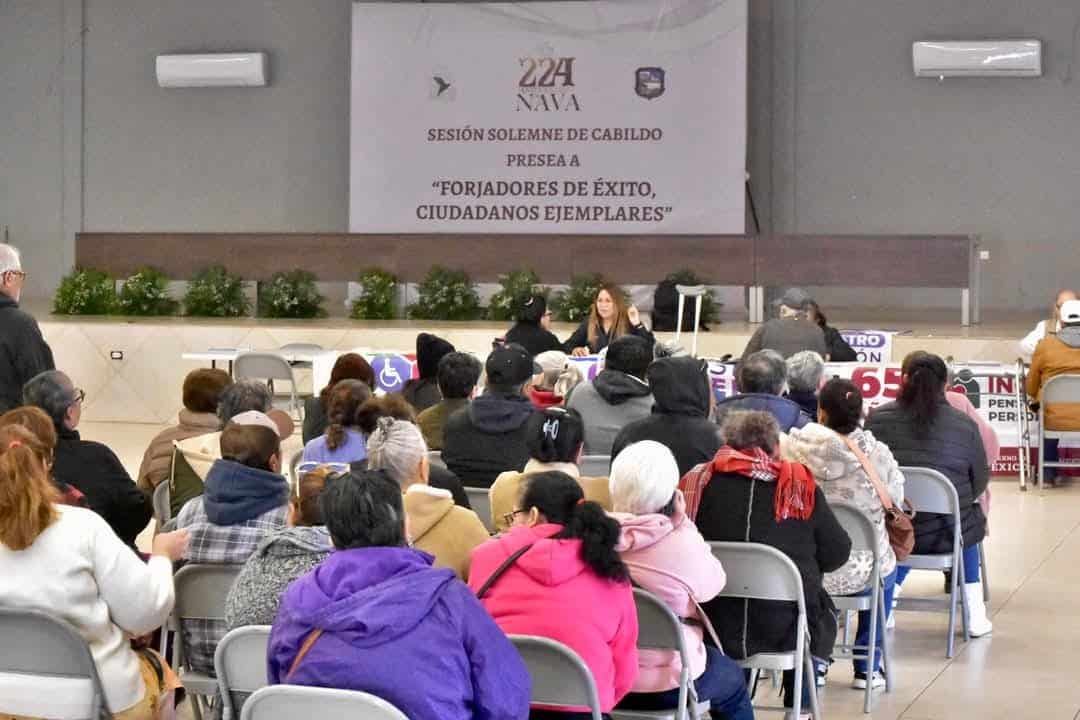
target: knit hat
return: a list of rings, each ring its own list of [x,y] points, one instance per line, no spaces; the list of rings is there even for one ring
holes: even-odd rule
[[[443,356],[455,351],[455,347],[447,341],[435,335],[427,333],[420,333],[416,339],[416,355],[420,378],[436,378],[438,365]]]
[[[649,439],[628,445],[616,457],[612,463],[609,475],[609,487],[614,511],[640,515],[657,512],[671,501],[679,481],[678,465],[671,451],[663,444]]]

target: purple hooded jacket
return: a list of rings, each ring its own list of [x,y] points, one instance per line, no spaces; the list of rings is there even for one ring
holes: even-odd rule
[[[268,651],[268,679],[271,684],[283,683],[305,638],[315,627],[324,630],[287,682],[293,684],[365,691],[391,702],[412,720],[519,720],[529,716],[530,681],[528,673],[517,651],[470,591],[449,569],[431,568],[433,557],[420,551],[399,547],[375,547],[333,551],[321,565],[292,583],[284,595],[272,629]]]

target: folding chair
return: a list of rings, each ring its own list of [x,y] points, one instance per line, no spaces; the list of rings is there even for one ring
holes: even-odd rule
[[[407,716],[389,702],[370,694],[356,691],[289,685],[276,685],[259,689],[245,702],[240,716],[240,720],[294,720],[298,718],[317,718],[321,720],[408,720]]]
[[[754,670],[778,671],[793,670],[794,678],[792,716],[798,718],[801,712],[804,677],[808,686],[814,720],[822,720],[812,656],[810,652],[810,638],[802,579],[796,566],[785,554],[773,547],[757,543],[739,542],[709,542],[712,552],[721,562],[727,576],[727,584],[718,597],[792,602],[796,604],[798,612],[794,650],[759,654],[737,661],[741,667]]]
[[[223,720],[237,720],[244,703],[254,692],[267,685],[266,665],[267,649],[271,626],[247,626],[234,629],[226,634],[215,650],[214,664],[223,710]]]
[[[234,374],[237,380],[244,379],[266,380],[271,392],[274,393],[273,380],[287,380],[290,384],[290,399],[289,406],[290,412],[295,411],[298,418],[303,420],[303,408],[298,399],[297,387],[292,367],[288,361],[281,355],[273,352],[246,352],[237,356],[234,366]]]
[[[864,700],[864,714],[872,711],[872,686],[871,677],[877,637],[881,634],[882,650],[882,666],[886,682],[886,692],[891,692],[893,683],[893,669],[889,638],[885,628],[884,580],[881,574],[882,559],[878,546],[876,529],[872,521],[854,504],[843,501],[831,501],[829,505],[841,526],[845,529],[852,541],[852,551],[871,551],[874,559],[869,584],[871,594],[861,596],[835,595],[831,596],[836,607],[845,615],[845,627],[842,641],[835,646],[835,657],[866,660],[868,664],[868,679]],[[849,644],[849,612],[870,611],[870,626],[868,644],[864,646]]]
[[[492,512],[489,488],[463,487],[470,505],[489,533],[495,533],[495,524]]]
[[[1080,431],[1050,430],[1046,429],[1045,414],[1047,405],[1061,403],[1080,403],[1080,374],[1061,374],[1050,378],[1043,383],[1039,398],[1038,476],[1038,483],[1040,492],[1044,491],[1045,471],[1046,467],[1059,468],[1080,467],[1080,461],[1045,461],[1045,440],[1050,439],[1060,439],[1080,440]]]
[[[949,616],[946,658],[953,658],[956,610],[958,601],[962,607],[961,617],[964,641],[969,640],[967,607],[963,604],[962,589],[965,581],[962,558],[961,510],[955,486],[943,475],[934,469],[915,467],[900,467],[905,479],[905,498],[917,513],[933,513],[953,516],[953,550],[947,553],[924,555],[911,554],[902,564],[913,569],[942,571],[951,570],[950,593],[946,605]],[[921,611],[942,611],[942,605],[937,600],[903,597],[897,602],[897,609]]]
[[[295,487],[299,482],[299,478],[297,472],[297,468],[301,461],[303,456],[304,449],[302,447],[293,454],[290,460],[289,469],[290,477]]]
[[[96,720],[108,711],[100,677],[87,643],[74,627],[60,619],[36,610],[0,607],[0,715],[60,718],[64,720]]]
[[[548,638],[525,635],[508,635],[510,640],[518,651],[528,669],[531,681],[531,704],[546,706],[581,706],[589,708],[593,720],[602,720],[599,697],[594,678],[584,661],[570,648],[563,644]]]
[[[169,629],[174,632],[172,668],[177,671],[184,686],[191,699],[195,720],[202,720],[203,705],[210,711],[211,699],[217,694],[218,684],[217,679],[206,673],[193,670],[190,664],[190,649],[186,647],[187,639],[183,630],[183,621],[219,621],[224,624],[226,598],[242,566],[238,565],[207,565],[193,564],[184,566],[174,575],[175,597],[174,609],[169,621]]]
[[[162,529],[172,518],[169,481],[165,479],[154,489],[152,500],[153,509],[158,529]]]
[[[289,343],[281,346],[277,351],[285,356],[290,356],[298,354],[307,355],[323,352],[324,348],[319,344],[297,342],[299,343]],[[294,359],[289,361],[290,366],[297,368],[311,369],[314,363],[310,360],[300,360]]]
[[[427,455],[430,465],[438,466],[443,468],[447,467],[444,461],[443,462],[441,451],[435,450],[431,450]]]
[[[605,455],[583,455],[580,459],[579,463],[580,473],[582,477],[607,477],[610,472],[611,457]]]

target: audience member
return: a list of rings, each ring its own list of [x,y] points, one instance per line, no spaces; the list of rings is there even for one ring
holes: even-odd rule
[[[945,394],[947,402],[955,409],[959,410],[976,423],[987,458],[987,464],[993,474],[994,466],[1000,454],[1000,441],[994,428],[984,416],[979,413],[965,393],[960,392],[953,389],[950,383]],[[991,488],[989,482],[978,500],[987,521],[986,528],[986,536],[989,537],[989,519],[991,500]],[[1054,453],[1049,450],[1052,441],[1048,440],[1046,454],[1057,460],[1056,442],[1054,442]]]
[[[778,302],[779,308],[779,316],[767,321],[753,334],[742,355],[742,362],[760,350],[769,349],[777,352],[785,359],[802,350],[813,350],[823,357],[829,358],[828,348],[824,332],[814,321],[808,318],[808,310],[812,299],[803,289],[791,288],[785,292]]]
[[[1077,295],[1075,291],[1068,289],[1061,289],[1056,296],[1054,304],[1049,313],[1049,318],[1038,322],[1033,330],[1026,335],[1019,343],[1021,354],[1028,359],[1032,358],[1039,342],[1047,336],[1057,333],[1061,328],[1061,309],[1065,302],[1077,300]]]
[[[85,495],[72,485],[57,480],[52,472],[58,438],[53,422],[45,412],[38,407],[28,406],[20,406],[0,415],[0,428],[12,426],[20,426],[36,436],[40,442],[41,454],[38,458],[50,479],[60,494],[59,503],[79,507],[89,507]]]
[[[567,400],[566,406],[580,413],[584,421],[586,432],[585,455],[610,455],[615,438],[621,429],[631,422],[649,417],[654,402],[649,385],[645,381],[646,371],[653,358],[653,351],[648,341],[634,335],[627,335],[616,339],[608,347],[603,368],[592,381],[578,386]]]
[[[474,550],[469,584],[504,633],[543,636],[565,644],[579,655],[594,675],[602,712],[607,713],[631,690],[637,675],[637,618],[628,571],[615,549],[621,529],[598,504],[586,501],[581,487],[573,478],[561,472],[542,472],[530,476],[511,530]],[[529,718],[553,718],[589,717],[568,707],[553,711],[533,710]]]
[[[22,270],[19,250],[11,245],[0,243],[0,414],[20,405],[23,386],[32,378],[55,367],[51,349],[44,339],[35,319],[18,306],[26,273]]]
[[[531,679],[518,653],[466,586],[456,580],[451,569],[431,567],[432,557],[407,546],[401,488],[382,471],[353,472],[331,477],[320,499],[322,514],[336,550],[324,562],[292,584],[285,593],[268,642],[268,682],[366,691],[390,702],[413,720],[519,720],[527,715]]]
[[[641,322],[640,313],[634,305],[627,305],[624,293],[621,288],[611,284],[602,284],[599,289],[588,316],[563,345],[563,350],[576,356],[582,356],[598,353],[619,337],[631,334],[644,338],[651,348],[656,342],[652,332]]]
[[[365,459],[367,455],[365,434],[359,430],[357,417],[359,409],[372,395],[370,387],[360,380],[342,380],[332,388],[328,409],[328,425],[324,434],[311,440],[305,445],[302,458],[306,462],[331,463],[350,463]]]
[[[796,403],[809,418],[816,418],[818,409],[818,393],[824,383],[825,367],[824,359],[814,351],[801,351],[786,359],[787,391],[785,395],[788,399]]]
[[[490,487],[500,472],[511,470],[521,470],[528,460],[527,435],[527,421],[535,410],[524,393],[525,386],[539,370],[528,351],[519,345],[507,344],[493,349],[485,364],[487,383],[484,393],[449,417],[445,426],[442,459],[466,487]]]
[[[831,655],[836,636],[836,609],[822,585],[822,574],[839,569],[848,559],[852,541],[833,515],[822,492],[805,466],[778,459],[779,428],[773,415],[760,411],[738,411],[727,414],[721,429],[726,443],[711,461],[695,468],[679,482],[687,503],[687,515],[694,519],[706,541],[760,542],[775,547],[789,557],[800,571],[804,590],[811,652],[820,668]],[[792,651],[796,634],[797,611],[791,603],[725,598],[718,598],[705,605],[709,618],[718,632],[724,648],[737,659],[763,652]],[[784,707],[793,706],[794,673],[785,670],[783,681]],[[803,707],[807,707],[809,690],[804,683]]]
[[[441,450],[444,442],[444,427],[447,420],[453,413],[467,405],[474,392],[482,371],[481,363],[472,354],[461,352],[455,352],[445,355],[439,362],[437,375],[442,401],[424,410],[417,417],[417,424],[420,428],[428,447],[432,450]]]
[[[461,579],[467,579],[470,555],[473,549],[488,539],[489,535],[484,525],[473,511],[456,505],[450,491],[429,486],[429,465],[426,446],[419,430],[413,423],[383,416],[369,438],[369,469],[381,470],[400,487],[404,497],[406,535],[410,546],[428,553],[435,557],[435,567],[448,567]]]
[[[535,356],[548,351],[563,349],[563,345],[554,334],[550,331],[552,314],[546,299],[543,295],[533,295],[526,301],[518,314],[515,325],[507,332],[504,339],[506,343],[514,343],[520,345]]]
[[[159,484],[168,479],[174,450],[174,442],[221,430],[221,421],[217,414],[218,405],[222,391],[233,382],[231,376],[223,370],[202,368],[190,372],[184,380],[182,394],[183,407],[179,412],[177,424],[162,431],[153,438],[144,454],[137,477],[137,486],[151,492]]]
[[[225,607],[225,616],[228,629],[251,625],[270,625],[276,617],[281,597],[291,583],[321,563],[333,548],[321,513],[320,498],[331,470],[328,466],[319,466],[300,475],[295,494],[290,493],[286,528],[265,536],[246,562],[228,594]]]
[[[364,357],[356,353],[346,353],[339,356],[333,366],[328,384],[315,396],[305,399],[304,404],[304,415],[302,427],[302,440],[305,445],[313,439],[325,433],[328,422],[328,414],[331,391],[338,382],[347,379],[363,381],[373,393],[376,386],[374,370]]]
[[[719,648],[705,643],[706,633],[716,636],[699,604],[714,598],[726,585],[724,570],[692,521],[685,516],[685,501],[677,486],[680,477],[674,457],[666,447],[651,440],[628,445],[615,459],[611,467],[610,490],[615,511],[612,516],[620,523],[622,534],[617,548],[630,573],[633,583],[661,599],[677,617],[686,619],[681,628],[698,701],[710,703],[710,716],[730,720],[750,720],[754,715],[742,669]],[[620,704],[620,709],[654,711],[671,710],[678,707],[681,663],[677,652],[664,650],[640,650],[639,671],[633,690]]]
[[[944,395],[948,369],[941,357],[917,350],[903,360],[900,392],[897,400],[880,407],[871,413],[866,425],[878,440],[886,443],[901,466],[932,468],[947,477],[956,488],[961,510],[961,529],[963,538],[964,600],[969,612],[969,630],[975,638],[992,632],[992,622],[987,618],[980,580],[978,546],[985,534],[985,517],[977,500],[989,484],[989,466],[978,428],[972,420],[950,406]],[[914,519],[915,553],[950,553],[953,545],[953,519],[947,515],[919,512]],[[909,568],[902,565],[898,568],[895,594],[899,594]]]
[[[1039,342],[1034,352],[1026,380],[1026,391],[1029,396],[1041,402],[1042,389],[1046,382],[1057,375],[1080,373],[1080,300],[1066,300],[1059,307],[1060,328],[1056,335],[1048,336]],[[1057,431],[1080,431],[1080,403],[1055,403],[1048,404],[1043,410],[1046,429]],[[1045,461],[1058,462],[1058,439],[1047,439],[1042,454]],[[1058,469],[1048,467],[1044,471],[1044,477],[1054,481]]]
[[[857,352],[850,346],[837,329],[828,325],[827,317],[816,302],[811,300],[807,305],[809,319],[813,321],[823,332],[828,350],[827,356],[831,362],[854,362],[858,360]]]
[[[584,378],[578,366],[563,352],[556,350],[542,353],[535,356],[534,361],[542,370],[533,377],[529,390],[529,398],[533,405],[540,410],[550,407],[562,406],[572,390],[582,382]]]
[[[778,352],[771,350],[761,350],[743,359],[735,372],[739,393],[717,403],[715,413],[716,421],[721,424],[727,414],[734,411],[764,411],[774,416],[782,433],[808,424],[811,419],[796,402],[783,396],[787,382],[787,365]]]
[[[166,689],[153,665],[165,662],[152,651],[134,651],[128,637],[144,635],[161,626],[174,606],[172,563],[182,556],[187,538],[186,531],[156,535],[148,562],[144,562],[130,551],[98,515],[85,509],[61,505],[40,458],[49,452],[41,441],[23,427],[9,426],[0,429],[0,578],[0,606],[45,612],[69,622],[88,644],[104,690],[105,701],[117,717],[126,720],[150,720],[157,717],[159,702]],[[10,675],[0,678],[0,695],[9,700],[27,691],[25,678]],[[57,718],[71,712],[70,699],[63,691],[55,696]],[[36,708],[50,700],[49,693],[39,693],[33,698]]]
[[[151,498],[136,486],[114,452],[101,443],[81,439],[78,429],[85,392],[74,387],[68,376],[52,369],[30,379],[23,391],[24,404],[42,409],[52,420],[57,436],[52,474],[59,483],[73,486],[85,496],[89,508],[103,517],[108,524],[124,543],[134,548],[137,535],[145,529],[152,515]]]
[[[845,379],[832,379],[821,390],[818,422],[792,431],[786,442],[781,443],[784,459],[807,465],[829,502],[839,500],[855,503],[876,527],[878,551],[882,559],[881,575],[884,582],[884,604],[886,616],[878,621],[885,624],[891,614],[895,579],[896,559],[886,530],[884,507],[877,490],[864,465],[864,461],[874,469],[877,480],[893,506],[900,507],[904,496],[904,478],[888,447],[862,428],[863,396],[855,384]],[[867,550],[855,550],[843,567],[824,576],[824,586],[829,595],[850,595],[867,592],[873,563],[873,553]],[[878,671],[881,657],[875,655],[872,676],[868,681],[866,660],[854,660],[854,688],[863,690],[869,680],[876,687],[884,687],[885,681]],[[859,611],[855,644],[865,647],[869,640],[870,611]],[[876,638],[880,652],[881,634]]]
[[[437,376],[439,362],[446,355],[455,351],[454,346],[445,340],[429,333],[420,333],[416,339],[416,355],[419,377],[407,380],[402,392],[404,398],[419,412],[435,405],[442,399],[438,385]]]
[[[708,418],[714,401],[711,389],[706,361],[690,357],[673,357],[658,360],[650,365],[646,374],[655,402],[651,416],[627,424],[616,437],[611,454],[613,459],[628,445],[644,440],[655,440],[668,447],[674,455],[682,475],[697,465],[711,459],[722,445],[718,427]]]
[[[582,486],[586,499],[597,503],[606,510],[611,510],[611,501],[606,478],[598,477],[581,477],[578,465],[582,452],[585,437],[583,420],[576,411],[555,407],[536,413],[528,420],[527,441],[530,458],[521,472],[509,471],[500,474],[490,489],[490,502],[493,524],[497,532],[507,531],[513,524],[511,511],[518,507],[522,492],[530,476],[536,473],[555,471],[564,473],[573,478]]]

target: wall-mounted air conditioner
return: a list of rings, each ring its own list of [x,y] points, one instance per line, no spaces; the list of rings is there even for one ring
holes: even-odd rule
[[[1021,40],[951,41],[930,41],[914,42],[912,47],[913,67],[916,76],[937,78],[958,76],[979,77],[1036,77],[1042,75],[1042,44],[1040,40],[1025,39]]]
[[[256,52],[254,53],[236,53],[159,55],[156,59],[156,73],[159,86],[163,88],[192,87],[250,87],[266,85],[266,53]]]

